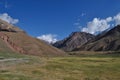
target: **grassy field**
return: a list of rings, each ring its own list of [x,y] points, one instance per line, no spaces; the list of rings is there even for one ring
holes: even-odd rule
[[[44,57],[40,58],[40,57],[20,55],[12,53],[0,53],[0,80],[120,80],[120,55],[115,56],[113,55],[102,55],[104,56],[99,55],[95,56],[97,55],[87,56],[75,57],[70,56],[66,57]]]

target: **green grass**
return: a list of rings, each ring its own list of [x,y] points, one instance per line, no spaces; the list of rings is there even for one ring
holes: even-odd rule
[[[12,54],[11,56],[4,53],[0,53],[0,57],[5,57],[1,59],[14,58],[18,59],[20,58],[27,59],[27,63],[26,60],[21,62],[11,61],[4,62],[0,62],[0,80],[120,80],[120,56],[116,56],[112,54],[113,55],[93,55],[91,56],[89,55],[78,57],[73,56],[75,57],[70,56],[66,57],[42,57],[28,56],[11,53]]]

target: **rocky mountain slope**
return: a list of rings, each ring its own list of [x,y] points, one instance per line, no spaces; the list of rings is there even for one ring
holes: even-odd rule
[[[47,44],[42,41],[32,37],[28,36],[25,32],[25,31],[22,30],[17,27],[14,26],[2,20],[0,20],[0,52],[14,52],[18,53],[27,54],[41,56],[62,56],[66,54],[62,51],[54,47]]]
[[[54,46],[61,49],[65,51],[71,51],[79,46],[81,46],[92,39],[96,38],[95,37],[94,35],[88,33],[82,32],[73,32],[71,35],[63,40],[59,41],[52,45]]]
[[[79,48],[74,49],[74,51],[120,51],[120,25],[119,25],[115,27],[109,31],[105,33],[106,32],[101,33],[100,35],[96,36],[96,38],[91,41],[86,43],[86,44],[83,45],[78,47]]]

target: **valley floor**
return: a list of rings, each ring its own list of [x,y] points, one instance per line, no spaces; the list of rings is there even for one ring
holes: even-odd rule
[[[66,57],[41,57],[43,58],[37,57],[20,55],[14,54],[4,53],[0,53],[0,80],[120,80],[120,56],[107,55],[103,56],[94,56],[88,57],[90,56],[74,57],[70,56]]]

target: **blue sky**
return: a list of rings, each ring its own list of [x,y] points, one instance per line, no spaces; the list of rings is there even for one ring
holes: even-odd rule
[[[52,34],[57,35],[58,40],[59,39],[62,39],[70,34],[71,32],[78,31],[87,25],[88,22],[93,21],[94,18],[106,19],[108,17],[117,15],[120,11],[120,0],[0,0],[0,14],[6,13],[12,17],[18,19],[19,19],[19,21],[16,25],[18,26],[24,30],[30,35],[34,37],[35,37],[46,34]],[[78,23],[80,24],[77,24]]]

